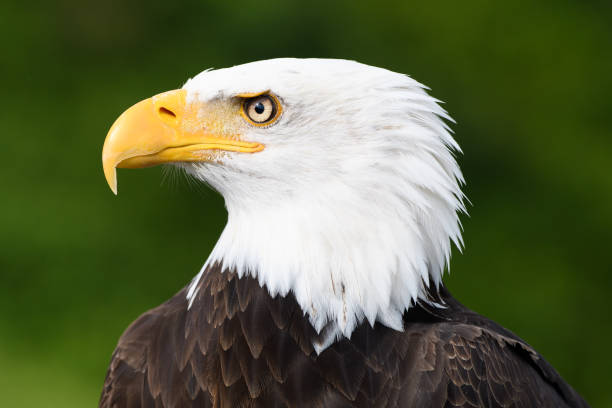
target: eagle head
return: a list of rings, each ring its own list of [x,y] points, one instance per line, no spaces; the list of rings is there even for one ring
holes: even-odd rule
[[[283,58],[250,63],[225,69],[207,70],[188,80],[181,89],[160,94],[134,105],[120,116],[109,131],[103,149],[103,171],[112,190],[117,192],[116,167],[135,168],[167,163],[183,168],[189,175],[212,186],[224,197],[228,213],[227,225],[187,296],[192,299],[199,279],[209,265],[217,264],[242,276],[251,274],[274,296],[293,295],[317,332],[331,327],[329,339],[351,335],[356,325],[365,320],[402,330],[402,313],[420,299],[425,301],[427,287],[437,288],[449,261],[452,241],[459,249],[462,244],[458,213],[465,211],[461,186],[464,180],[453,154],[460,151],[444,120],[452,120],[419,82],[405,75],[347,60]]]

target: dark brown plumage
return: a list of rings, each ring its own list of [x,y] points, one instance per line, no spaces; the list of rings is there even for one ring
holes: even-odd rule
[[[251,277],[242,277],[214,266],[205,272],[192,306],[188,311],[185,288],[167,302],[141,316],[123,334],[112,357],[99,407],[458,407],[583,407],[588,406],[545,360],[526,343],[502,327],[462,306],[442,287],[438,293],[431,293],[432,300],[445,303],[447,307],[442,309],[421,302],[404,314],[405,331],[398,332],[378,324],[372,328],[365,322],[353,332],[350,340],[342,338],[317,356],[311,342],[317,335],[292,295],[273,298]]]

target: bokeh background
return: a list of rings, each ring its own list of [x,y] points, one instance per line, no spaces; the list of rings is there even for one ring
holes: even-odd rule
[[[612,239],[612,7],[610,2],[573,0],[528,2],[452,1],[423,2],[285,1],[90,1],[62,0],[47,2],[8,0],[0,13],[0,148],[0,387],[3,407],[95,407],[112,350],[123,329],[142,312],[168,299],[197,273],[227,220],[221,198],[214,192],[175,177],[165,177],[161,168],[119,172],[119,197],[112,196],[101,171],[101,147],[109,126],[124,109],[145,97],[181,86],[187,78],[209,67],[222,67],[279,56],[348,58],[406,73],[429,86],[457,121],[454,129],[465,154],[460,159],[468,183],[465,190],[473,205],[464,220],[466,248],[462,255],[455,251],[447,286],[468,306],[510,328],[537,348],[594,407],[612,406],[611,382],[612,288],[610,247]]]

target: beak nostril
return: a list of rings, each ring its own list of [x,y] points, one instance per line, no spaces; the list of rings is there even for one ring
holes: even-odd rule
[[[159,115],[163,118],[170,119],[176,119],[176,114],[170,110],[164,107],[160,107],[158,110]]]

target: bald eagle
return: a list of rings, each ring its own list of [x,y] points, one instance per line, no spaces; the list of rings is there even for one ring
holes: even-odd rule
[[[99,403],[103,407],[582,407],[588,405],[532,347],[511,332],[461,305],[442,284],[442,276],[449,263],[451,245],[462,247],[459,213],[464,212],[463,177],[453,154],[461,152],[449,129],[450,117],[420,83],[403,74],[350,61],[326,59],[274,59],[200,73],[179,89],[156,95],[129,108],[113,124],[104,143],[102,157],[105,176],[113,192],[117,193],[116,168],[137,168],[169,163],[213,187],[224,197],[229,221],[208,259],[193,281],[168,301],[138,318],[122,335],[113,354]]]

